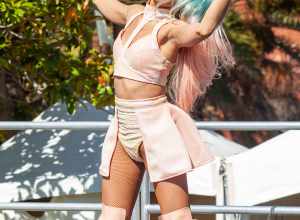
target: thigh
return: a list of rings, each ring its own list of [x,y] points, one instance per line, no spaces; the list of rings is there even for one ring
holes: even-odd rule
[[[128,155],[124,149],[121,143],[117,140],[116,148],[113,154],[110,171],[110,177],[102,177],[102,202],[106,205],[114,206],[119,207],[126,209],[127,217],[129,219],[139,191],[140,186],[143,176],[145,168],[143,163],[140,163],[132,160]]]
[[[163,181],[153,183],[156,197],[158,202],[160,206],[161,214],[163,214],[171,212],[184,207],[189,206],[189,198],[188,193],[187,178],[186,174],[182,174],[175,177],[170,178]],[[143,157],[145,166],[147,169],[147,164],[145,158],[144,146],[142,145],[140,149],[141,155]]]
[[[187,179],[186,174],[181,174],[181,175],[167,179],[159,182],[155,182],[154,184],[155,194],[158,202],[160,206],[161,214],[165,214],[176,210],[184,207],[189,206],[189,199],[188,192]]]

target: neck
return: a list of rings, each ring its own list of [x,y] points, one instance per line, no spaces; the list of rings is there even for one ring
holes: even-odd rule
[[[168,18],[169,20],[172,16],[170,13],[170,9],[159,7],[158,8],[159,4],[153,4],[157,2],[154,0],[148,0],[144,9],[144,14],[143,18],[144,20],[159,19],[163,19]]]
[[[151,6],[156,6],[156,2],[152,0],[148,0],[146,4],[150,5]]]

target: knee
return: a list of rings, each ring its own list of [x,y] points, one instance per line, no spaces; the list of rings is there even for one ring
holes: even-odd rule
[[[192,215],[190,207],[186,206],[187,207],[180,208],[176,210],[172,211],[168,213],[163,214],[158,217],[158,220],[193,220],[192,217]]]
[[[102,204],[102,210],[100,215],[98,219],[99,220],[130,220],[131,216],[131,214],[125,209],[120,207],[107,205],[106,204]]]

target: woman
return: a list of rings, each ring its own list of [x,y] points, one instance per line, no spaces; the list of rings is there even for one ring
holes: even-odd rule
[[[116,39],[113,47],[114,65],[115,107],[115,115],[110,125],[104,140],[99,171],[102,176],[102,205],[101,220],[126,220],[130,219],[145,169],[149,172],[150,180],[154,186],[156,197],[160,206],[161,214],[158,219],[165,220],[192,220],[189,204],[186,173],[213,160],[214,157],[202,140],[192,119],[187,113],[191,110],[194,102],[197,97],[205,93],[207,87],[211,85],[220,65],[226,66],[234,64],[230,45],[225,33],[220,24],[230,4],[230,0],[148,0],[145,6],[137,4],[128,6],[116,0],[94,0],[95,4],[106,18],[115,23],[125,26]],[[167,101],[168,96],[175,104]]]

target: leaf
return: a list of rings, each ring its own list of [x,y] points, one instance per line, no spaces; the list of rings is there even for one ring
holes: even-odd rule
[[[106,90],[109,95],[113,95],[113,91],[111,87],[109,85],[108,87],[107,85]]]
[[[77,68],[73,67],[71,69],[71,74],[74,76],[79,76],[80,74],[79,70]]]
[[[84,12],[82,8],[83,1],[67,0],[63,1],[59,0],[51,1],[4,0],[0,2],[0,25],[9,27],[0,30],[0,69],[8,69],[15,78],[16,82],[20,82],[20,86],[26,88],[26,92],[19,92],[20,88],[15,85],[11,88],[25,104],[27,101],[26,97],[35,97],[38,88],[46,88],[43,90],[39,90],[41,98],[38,108],[28,102],[22,109],[27,112],[37,112],[43,107],[44,108],[60,100],[65,102],[67,106],[68,112],[74,111],[78,97],[91,101],[96,105],[105,104],[107,99],[111,99],[112,93],[112,88],[108,88],[111,77],[107,72],[113,66],[103,61],[105,56],[107,60],[112,59],[112,54],[104,56],[96,48],[92,48],[91,46],[95,25],[91,19],[94,17],[93,10],[87,10]],[[98,78],[100,69],[104,69],[105,78],[103,81],[103,85],[98,87]],[[25,37],[22,39],[15,36],[19,35]],[[9,34],[11,30],[16,34]]]
[[[101,87],[99,90],[99,94],[102,95],[104,95],[106,91],[106,88],[105,87]]]

